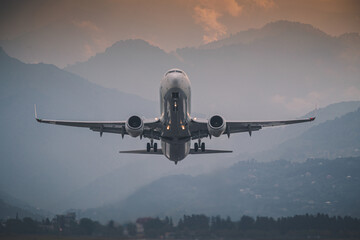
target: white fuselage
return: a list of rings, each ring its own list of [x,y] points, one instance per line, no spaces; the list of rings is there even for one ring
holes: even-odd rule
[[[161,116],[160,120],[163,126],[161,138],[161,143],[163,154],[170,160],[177,162],[185,158],[190,153],[191,137],[189,128],[191,105],[191,91],[190,82],[186,74],[182,70],[176,69],[172,69],[166,73],[161,82],[160,89],[160,102]]]

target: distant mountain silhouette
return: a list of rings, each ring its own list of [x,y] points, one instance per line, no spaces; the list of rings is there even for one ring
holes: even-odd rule
[[[254,161],[242,161],[225,170],[220,171],[195,177],[180,175],[165,177],[154,182],[138,190],[124,201],[105,207],[88,210],[78,213],[82,216],[86,216],[106,222],[110,219],[122,221],[144,216],[160,217],[171,216],[176,219],[185,214],[200,214],[229,216],[233,219],[237,219],[244,215],[256,216],[263,215],[275,217],[309,213],[314,214],[319,212],[331,215],[341,215],[360,216],[358,196],[360,192],[358,187],[360,164],[360,158],[341,158],[336,160],[315,159],[300,163],[293,163],[284,160],[267,163],[262,163]]]
[[[251,138],[246,134],[234,135],[230,138],[234,141],[228,141],[228,145],[232,144],[231,148],[241,153],[242,157],[252,158],[254,157],[258,160],[267,161],[279,159],[279,155],[270,156],[266,150],[276,153],[276,151],[272,151],[273,148],[279,149],[279,145],[291,139],[298,137],[313,127],[323,123],[327,121],[339,118],[348,113],[353,112],[360,108],[360,101],[350,101],[348,102],[343,102],[332,104],[328,106],[314,110],[301,117],[304,118],[316,117],[315,121],[308,124],[301,124],[282,127],[270,128],[264,129],[258,132],[254,132]],[[304,155],[300,160],[305,160],[310,156]],[[288,155],[282,156],[287,160]],[[320,157],[320,155],[314,155],[312,156]],[[282,153],[282,150],[278,151]]]
[[[245,120],[276,119],[298,117],[317,105],[325,106],[331,103],[357,99],[356,90],[360,88],[358,77],[360,73],[360,49],[357,34],[346,34],[339,37],[333,37],[307,24],[283,21],[266,24],[263,28],[243,31],[228,38],[196,48],[187,48],[179,49],[173,53],[168,53],[141,40],[131,40],[121,41],[108,48],[105,52],[98,54],[87,61],[68,66],[65,70],[75,73],[96,83],[136,94],[153,100],[157,100],[158,85],[163,73],[169,68],[176,67],[183,68],[188,74],[192,84],[193,98],[192,111],[209,114],[221,113],[226,119],[240,118]]]
[[[11,218],[15,219],[17,215],[18,216],[20,220],[21,219],[25,217],[30,217],[34,219],[41,220],[45,218],[40,215],[38,215],[34,214],[29,211],[22,209],[18,207],[12,206],[11,204],[4,202],[1,198],[0,200],[0,218],[1,220],[5,220]]]
[[[110,89],[103,88],[73,74],[64,71],[52,65],[40,64],[25,64],[7,55],[4,51],[0,48],[0,123],[2,127],[0,138],[0,150],[2,158],[0,165],[0,189],[5,192],[34,206],[53,210],[54,212],[74,206],[67,205],[66,198],[80,188],[99,177],[119,167],[143,164],[144,159],[137,162],[128,160],[128,156],[119,155],[118,151],[122,148],[139,148],[139,143],[136,139],[121,140],[121,136],[105,133],[101,140],[98,134],[86,129],[60,127],[40,124],[34,120],[34,104],[37,104],[39,117],[76,120],[125,120],[133,113],[141,116],[152,117],[158,116],[158,105],[135,96]],[[134,188],[136,184],[122,182],[115,185],[121,192],[122,184],[128,189]],[[147,180],[133,171],[131,177],[137,178],[137,185],[142,179]],[[153,168],[154,176],[158,172]],[[146,143],[140,143],[142,147]]]
[[[209,43],[200,47],[203,49],[212,49],[219,48],[225,46],[243,44],[248,44],[256,41],[260,41],[264,39],[275,38],[288,38],[289,36],[302,39],[306,37],[314,38],[313,37],[331,41],[331,37],[320,30],[315,28],[309,24],[305,24],[297,22],[291,22],[283,20],[279,21],[273,22],[267,24],[263,27],[259,29],[251,29],[237,33],[227,38]]]
[[[35,208],[22,201],[15,198],[9,195],[2,191],[0,191],[0,219],[4,220],[5,219],[11,218],[15,218],[17,214],[20,219],[21,219],[25,217],[30,217],[36,219],[41,220],[46,217],[52,217],[53,215],[52,213]]]
[[[355,156],[360,156],[360,108],[354,112],[349,113],[341,117],[331,121],[327,121],[317,126],[312,127],[299,136],[293,139],[291,139],[264,153],[260,154],[261,159],[272,160],[278,159],[297,160],[303,160],[309,158],[332,158]]]
[[[158,100],[158,90],[160,81],[164,73],[170,68],[179,67],[180,61],[174,56],[168,54],[159,48],[151,45],[144,40],[136,39],[130,40],[120,41],[107,48],[105,52],[96,54],[96,56],[92,57],[86,62],[79,63],[66,67],[65,70],[74,73],[91,81],[108,87],[120,89],[146,97],[150,99]]]

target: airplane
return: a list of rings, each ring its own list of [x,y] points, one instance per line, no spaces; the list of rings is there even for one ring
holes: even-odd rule
[[[104,132],[111,133],[121,134],[122,138],[126,135],[136,138],[137,137],[150,139],[146,146],[146,149],[125,151],[120,151],[120,153],[151,154],[163,154],[167,158],[176,164],[190,154],[230,153],[233,151],[223,150],[213,150],[205,148],[205,143],[200,140],[206,137],[219,137],[224,134],[230,137],[231,134],[236,133],[247,132],[251,136],[253,131],[258,131],[264,127],[268,127],[300,123],[314,121],[315,117],[304,119],[277,121],[257,121],[253,122],[231,121],[226,121],[221,115],[213,115],[207,120],[198,119],[190,117],[191,109],[191,90],[190,81],[187,75],[184,71],[175,68],[167,71],[161,81],[160,88],[160,108],[161,116],[158,118],[147,120],[135,115],[131,116],[125,121],[75,121],[53,120],[37,118],[36,105],[35,106],[35,118],[38,122],[59,125],[78,127],[84,127],[100,133],[100,138]],[[161,144],[161,149],[158,148],[157,143],[153,140],[160,140]],[[191,140],[196,140],[193,147],[191,149]]]

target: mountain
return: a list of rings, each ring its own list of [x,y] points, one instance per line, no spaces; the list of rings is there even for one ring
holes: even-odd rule
[[[105,52],[99,53],[92,57],[87,61],[68,66],[64,70],[74,73],[91,81],[107,87],[120,89],[154,100],[158,100],[158,89],[161,78],[168,69],[179,66],[180,62],[176,57],[165,52],[161,49],[151,45],[143,40],[135,39],[120,41],[107,48]]]
[[[353,112],[360,108],[360,101],[350,101],[348,102],[342,102],[328,105],[328,106],[314,110],[300,117],[301,118],[305,118],[316,117],[316,120],[310,123],[293,125],[283,127],[265,128],[258,132],[254,132],[250,138],[248,134],[240,134],[231,136],[230,140],[226,143],[229,148],[233,149],[238,153],[242,155],[242,157],[250,159],[255,157],[257,160],[270,161],[279,159],[278,154],[275,158],[271,158],[266,154],[259,154],[277,147],[288,140],[298,137],[311,128],[325,122],[339,118],[348,113]],[[308,156],[303,158],[305,161]],[[284,155],[285,159],[287,155]]]
[[[101,85],[140,95],[148,99],[157,100],[158,96],[152,93],[157,91],[160,78],[167,69],[175,67],[182,68],[188,75],[192,84],[192,111],[208,115],[221,114],[227,119],[258,120],[273,120],[285,118],[296,118],[313,109],[317,106],[324,107],[330,104],[343,101],[359,100],[359,94],[360,84],[358,80],[360,69],[358,40],[355,34],[351,34],[335,37],[329,35],[309,25],[300,23],[284,21],[277,21],[266,25],[262,28],[241,32],[226,39],[197,48],[188,48],[178,49],[172,53],[168,53],[141,40],[128,40],[118,42],[104,52],[98,54],[87,61],[78,63],[68,66],[65,70],[79,75]],[[127,79],[131,83],[119,84],[119,79]]]
[[[314,159],[299,163],[280,160],[268,163],[264,163],[253,161],[242,161],[225,170],[220,171],[195,177],[184,175],[169,176],[158,180],[138,190],[124,201],[105,207],[81,212],[80,216],[86,216],[104,221],[111,219],[122,221],[145,216],[159,217],[170,216],[177,218],[185,214],[199,214],[229,216],[233,219],[239,219],[242,215],[279,217],[300,214],[315,214],[319,212],[334,215],[360,216],[359,188],[357,187],[359,183],[360,158],[340,158],[334,160]]]
[[[21,219],[25,217],[30,217],[30,218],[39,220],[43,219],[43,217],[39,215],[34,214],[29,211],[23,209],[18,207],[12,206],[12,205],[5,202],[1,199],[0,200],[0,219],[2,220],[6,219],[19,217]]]
[[[51,218],[53,215],[52,213],[35,208],[26,203],[25,202],[15,198],[6,193],[2,191],[0,191],[0,219],[2,219],[15,218],[17,214],[20,219],[21,219],[25,217],[32,217],[30,218],[41,220],[47,217]]]
[[[309,158],[334,158],[354,156],[360,156],[360,107],[358,110],[347,114],[334,120],[325,122],[309,129],[299,136],[295,138],[291,139],[268,151],[261,153],[259,157],[255,155],[257,159],[266,159],[267,161],[276,159],[299,160],[303,160]]]
[[[207,89],[219,89],[216,93],[216,102],[222,105],[222,111],[228,114],[233,111],[231,103],[236,103],[240,115],[248,120],[255,119],[275,119],[284,117],[299,116],[303,112],[313,109],[317,105],[324,106],[335,102],[358,99],[359,80],[357,81],[359,74],[359,61],[347,61],[350,46],[345,44],[343,40],[328,35],[308,25],[284,21],[269,24],[255,32],[262,37],[256,37],[251,41],[235,41],[231,44],[220,44],[215,48],[189,48],[179,49],[176,54],[188,64],[193,79],[206,79]],[[205,81],[192,85],[200,89],[206,82]],[[200,104],[205,105],[210,99],[203,99]],[[226,96],[219,94],[219,90],[226,93]]]
[[[34,104],[37,104],[39,117],[48,118],[59,118],[77,120],[123,120],[128,118],[130,114],[141,114],[141,116],[153,117],[158,116],[158,105],[137,96],[98,86],[82,78],[47,64],[25,64],[7,55],[4,51],[0,48],[0,122],[1,126],[0,145],[0,151],[2,159],[0,163],[0,190],[26,202],[37,208],[49,210],[55,212],[74,207],[66,202],[69,195],[74,196],[78,190],[98,178],[120,167],[131,169],[128,181],[115,184],[119,192],[123,187],[134,188],[143,178],[146,183],[148,178],[139,175],[134,169],[142,165],[153,171],[154,178],[159,172],[166,171],[160,168],[161,161],[154,160],[150,163],[144,158],[135,158],[118,154],[119,149],[139,148],[138,140],[129,138],[122,142],[120,135],[105,134],[100,140],[99,135],[87,129],[79,129],[45,125],[37,123],[34,118]],[[91,199],[76,204],[88,205]],[[132,185],[132,178],[137,179]],[[145,147],[145,142],[140,145]]]
[[[299,39],[308,38],[310,39],[315,37],[326,41],[324,38],[331,41],[331,37],[320,30],[315,28],[309,24],[305,24],[297,22],[291,22],[283,20],[272,22],[267,24],[260,29],[251,29],[237,33],[227,38],[212,42],[201,46],[201,49],[214,49],[219,48],[225,46],[241,44],[246,44],[251,43],[255,41],[260,41],[264,39],[275,38],[285,38],[290,36],[294,38],[301,38]]]

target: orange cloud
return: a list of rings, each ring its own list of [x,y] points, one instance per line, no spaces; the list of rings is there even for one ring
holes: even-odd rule
[[[212,41],[215,41],[226,35],[227,29],[225,25],[219,22],[219,18],[223,16],[224,14],[228,14],[235,17],[241,14],[243,8],[234,0],[225,0],[221,1],[217,0],[200,0],[194,8],[194,16],[195,22],[201,26],[204,31],[203,42],[208,43]]]
[[[89,21],[75,21],[74,19],[73,23],[76,27],[80,28],[93,32],[100,32],[100,30],[97,26],[97,25]]]
[[[253,0],[257,6],[267,9],[274,7],[275,4],[273,0]]]
[[[197,6],[194,8],[195,14],[195,19],[196,23],[201,25],[203,28],[205,32],[203,39],[204,43],[207,43],[218,40],[218,39],[226,34],[227,28],[222,24],[218,22],[218,18],[222,15],[213,9],[203,8]]]
[[[84,20],[80,21],[76,20],[71,21],[75,27],[79,28],[80,31],[84,31],[88,35],[88,39],[87,40],[84,44],[82,48],[82,56],[85,58],[89,58],[94,55],[98,52],[104,51],[107,47],[111,45],[111,43],[103,34],[103,32],[101,28],[100,28],[94,23],[88,20]]]

